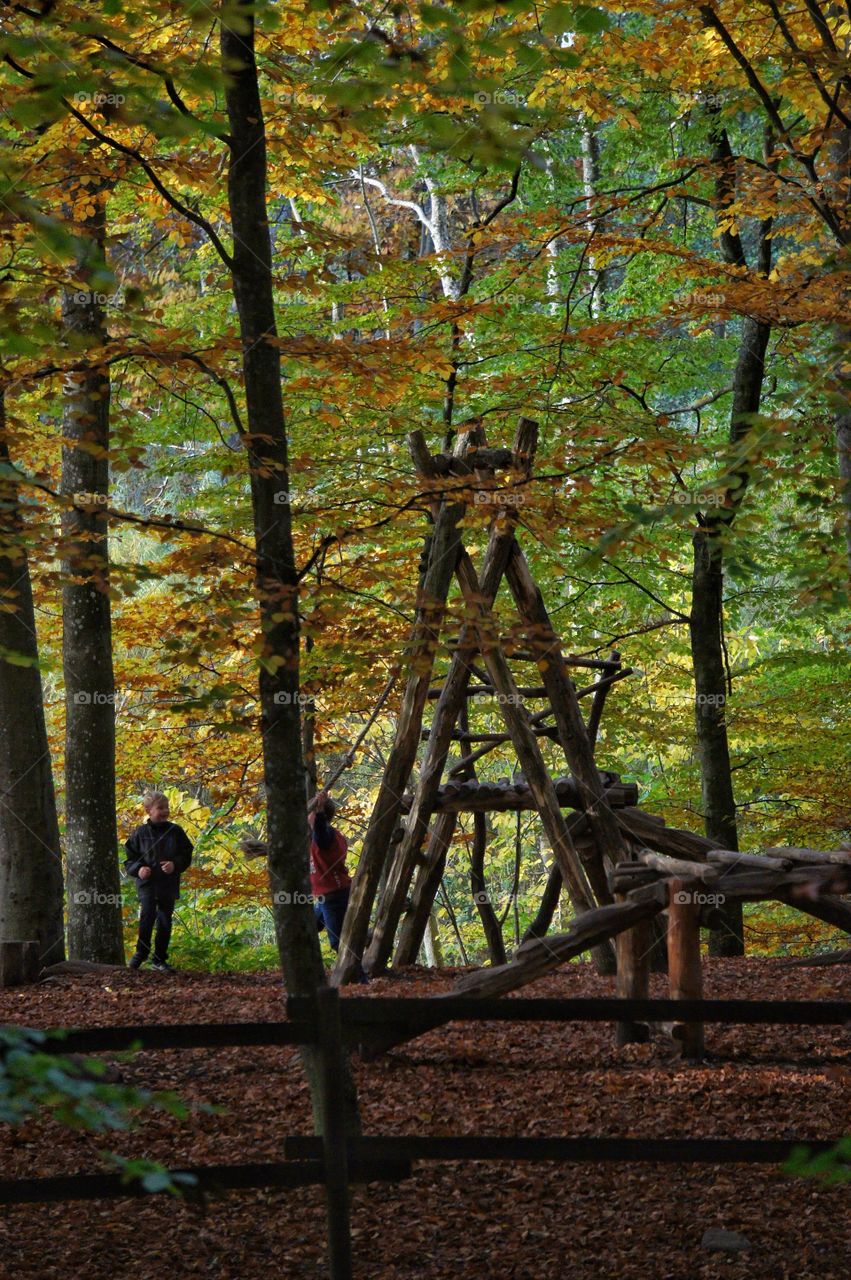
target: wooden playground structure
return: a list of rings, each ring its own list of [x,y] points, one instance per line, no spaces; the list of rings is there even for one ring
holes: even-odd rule
[[[637,788],[597,765],[594,752],[606,698],[612,686],[632,673],[616,651],[607,660],[566,655],[517,537],[520,508],[532,474],[537,438],[537,424],[521,418],[512,448],[490,448],[478,421],[458,437],[452,453],[431,454],[420,431],[409,436],[411,455],[430,510],[431,521],[422,562],[418,609],[405,654],[407,674],[395,735],[356,870],[333,982],[338,985],[352,980],[360,960],[369,973],[416,962],[460,813],[474,816],[473,880],[482,884],[486,837],[485,812],[537,809],[555,859],[537,917],[512,960],[459,979],[457,994],[491,996],[515,990],[575,956],[590,950],[600,972],[617,974],[618,996],[645,999],[652,956],[666,954],[672,998],[701,998],[700,929],[720,927],[719,904],[776,899],[851,933],[851,908],[839,896],[851,890],[851,850],[775,849],[762,856],[723,849],[706,837],[672,827],[637,807]],[[460,523],[470,503],[490,508],[488,544],[478,569],[464,544]],[[475,766],[496,746],[510,742],[522,772],[512,780],[479,781]],[[467,719],[470,698],[492,698],[504,722],[501,731],[472,734]],[[459,636],[443,636],[452,579],[457,580],[466,612]],[[493,608],[504,579],[516,609],[519,623],[506,638]],[[562,886],[576,914],[569,932],[547,937]],[[541,751],[541,738],[559,743],[568,773],[553,779]],[[681,1030],[685,1053],[699,1057],[703,1043],[699,1026]],[[476,896],[486,934],[499,930],[484,892]],[[619,1024],[620,1041],[647,1038],[645,1024]],[[449,652],[448,669],[438,681],[434,668],[439,652]],[[596,678],[579,688],[569,673],[587,670]],[[460,744],[461,758],[446,771],[452,744]],[[526,706],[533,698],[546,701],[534,714]],[[430,725],[423,724],[429,703],[434,706]],[[423,739],[426,748],[416,769],[417,750]],[[582,699],[591,700],[587,717],[582,714]]]

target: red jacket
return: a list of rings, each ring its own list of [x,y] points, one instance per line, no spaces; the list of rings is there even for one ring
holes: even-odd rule
[[[310,878],[312,894],[317,897],[348,887],[352,881],[345,864],[348,842],[342,833],[335,828],[330,828],[334,838],[328,847],[320,847],[314,838],[310,842]]]

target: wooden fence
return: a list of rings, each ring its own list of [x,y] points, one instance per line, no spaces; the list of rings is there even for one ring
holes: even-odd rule
[[[196,1023],[93,1028],[53,1034],[39,1047],[43,1052],[88,1054],[112,1051],[313,1044],[319,1048],[322,1136],[285,1137],[283,1162],[195,1166],[173,1171],[196,1179],[192,1194],[265,1187],[325,1186],[328,1215],[329,1274],[332,1280],[350,1280],[352,1273],[349,1184],[410,1177],[412,1160],[482,1160],[583,1162],[782,1163],[801,1143],[818,1153],[835,1144],[803,1137],[793,1139],[500,1137],[488,1136],[346,1136],[344,1100],[339,1087],[347,1045],[373,1046],[406,1039],[451,1021],[657,1022],[819,1026],[851,1024],[851,1002],[633,999],[513,999],[468,997],[402,998],[339,997],[336,988],[321,988],[313,998],[289,998],[286,1021],[221,1024]],[[151,1195],[140,1183],[127,1183],[120,1174],[78,1175],[0,1180],[0,1205]]]

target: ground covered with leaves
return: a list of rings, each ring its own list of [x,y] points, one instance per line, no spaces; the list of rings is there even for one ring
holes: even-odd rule
[[[600,1165],[419,1163],[408,1182],[355,1187],[352,1201],[357,1280],[478,1280],[591,1280],[604,1275],[625,1280],[835,1280],[848,1276],[851,1241],[846,1189],[832,1189],[758,1166]],[[608,1025],[457,1024],[431,1032],[371,1063],[355,1062],[365,1133],[835,1138],[851,1130],[851,1043],[847,1028],[708,1027],[709,1061],[698,1066],[682,1064],[668,1041],[616,1049]],[[321,1188],[232,1193],[201,1211],[160,1195],[148,1199],[15,1207],[0,1211],[0,1276],[100,1280],[137,1280],[141,1274],[249,1279],[324,1276],[325,1222]],[[189,1101],[219,1104],[223,1113],[193,1112],[185,1123],[153,1111],[135,1131],[105,1137],[69,1132],[51,1120],[0,1130],[3,1177],[100,1171],[102,1148],[179,1165],[279,1159],[283,1135],[310,1132],[310,1108],[296,1050],[286,1047],[142,1052],[120,1063],[121,1080],[148,1088],[173,1088]],[[273,1020],[281,1013],[281,986],[273,974],[117,973],[114,978],[65,977],[31,988],[0,992],[0,1022],[43,1027],[190,1021]],[[849,967],[791,968],[766,960],[708,960],[707,997],[847,999],[851,982]],[[614,984],[583,965],[572,965],[526,989],[526,995],[610,995]],[[451,988],[452,975],[412,970],[347,994],[431,995]],[[714,1227],[746,1235],[750,1251],[724,1254],[702,1246],[704,1231]],[[665,996],[664,978],[654,978],[653,995]]]

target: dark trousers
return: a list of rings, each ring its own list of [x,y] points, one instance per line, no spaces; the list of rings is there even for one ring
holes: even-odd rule
[[[140,903],[139,928],[136,952],[146,960],[150,954],[152,933],[156,922],[156,936],[154,946],[155,959],[166,961],[172,926],[172,919],[176,898],[172,885],[158,884],[155,879],[140,883],[137,890]]]
[[[350,896],[350,886],[321,896],[321,900],[314,901],[314,911],[319,931],[325,928],[330,946],[336,954],[339,950],[340,940],[344,919]],[[362,984],[368,982],[367,975],[359,963],[355,980]]]
[[[319,930],[326,929],[330,946],[334,952],[338,952],[343,923],[349,900],[350,888],[348,887],[333,891],[314,901],[314,913],[316,917]]]

